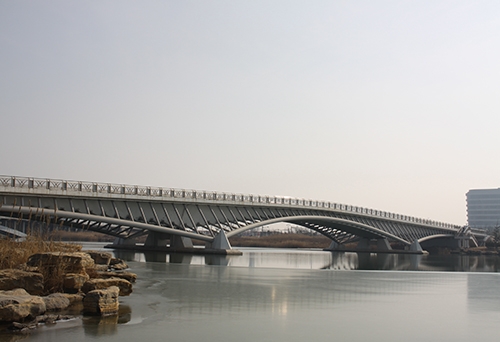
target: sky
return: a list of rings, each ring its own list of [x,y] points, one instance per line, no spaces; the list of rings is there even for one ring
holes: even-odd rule
[[[466,223],[466,192],[470,189],[500,187],[500,1],[309,1],[280,0],[224,1],[71,1],[0,0],[0,174],[4,175],[131,184],[266,195],[280,195],[343,203],[462,225]]]

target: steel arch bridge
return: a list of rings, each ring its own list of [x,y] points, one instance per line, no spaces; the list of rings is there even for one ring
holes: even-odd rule
[[[184,247],[192,246],[189,239],[204,240],[209,247],[231,249],[227,238],[260,226],[283,222],[299,225],[320,233],[333,240],[332,246],[340,247],[350,242],[375,240],[398,242],[408,248],[418,242],[434,237],[483,237],[482,232],[472,232],[455,225],[372,209],[336,203],[278,196],[267,196],[128,185],[8,176],[0,176],[0,215],[13,218],[47,222],[94,231],[114,236],[124,243],[130,242],[141,235],[147,235],[146,246],[165,246],[169,239],[171,246]]]

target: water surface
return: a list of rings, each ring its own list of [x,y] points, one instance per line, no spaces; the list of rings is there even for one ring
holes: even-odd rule
[[[500,312],[500,274],[492,272],[495,264],[481,257],[469,257],[467,261],[457,256],[412,258],[406,255],[380,258],[376,255],[334,254],[317,251],[245,249],[242,257],[169,256],[160,254],[147,256],[141,253],[117,253],[127,258],[132,271],[139,275],[132,296],[121,298],[122,314],[107,319],[85,318],[40,329],[25,341],[82,341],[86,340],[119,341],[157,340],[170,341],[347,341],[465,341],[496,338]],[[450,268],[456,272],[443,272]]]

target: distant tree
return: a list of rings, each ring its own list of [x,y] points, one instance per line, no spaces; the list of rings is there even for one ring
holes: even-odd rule
[[[500,227],[498,226],[496,226],[493,231],[492,238],[495,245],[498,249],[498,245],[500,244]]]

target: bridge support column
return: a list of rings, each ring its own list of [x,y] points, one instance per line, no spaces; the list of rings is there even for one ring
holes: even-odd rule
[[[370,240],[365,238],[361,238],[357,245],[357,249],[362,250],[368,250],[370,246]]]
[[[345,246],[341,244],[337,243],[337,242],[332,240],[332,241],[328,248],[326,249],[329,250],[333,250],[331,251],[339,250],[343,250]]]
[[[415,252],[423,252],[423,250],[419,242],[417,241],[419,240],[415,240],[410,247],[410,251]]]
[[[389,241],[385,238],[381,239],[377,239],[377,250],[384,251],[388,251],[392,250],[392,248],[389,243]]]
[[[360,251],[360,252],[367,251],[375,252],[380,251],[384,251],[384,252],[393,250],[389,243],[389,241],[385,238],[383,238],[377,239],[377,245],[375,249],[374,246],[371,246],[371,239],[361,238],[361,240],[359,241],[356,249]]]
[[[169,238],[168,234],[150,231],[147,237],[145,242],[145,246],[152,247],[165,247]]]
[[[225,232],[222,228],[216,236],[215,236],[213,241],[211,244],[211,248],[216,249],[232,249]]]
[[[458,240],[458,247],[460,248],[464,248],[466,249],[470,247],[469,241],[470,243],[470,238],[468,237],[463,237],[465,238],[460,237],[456,240]]]
[[[170,247],[173,248],[193,248],[193,244],[191,239],[186,237],[176,235],[172,235],[170,241]]]

